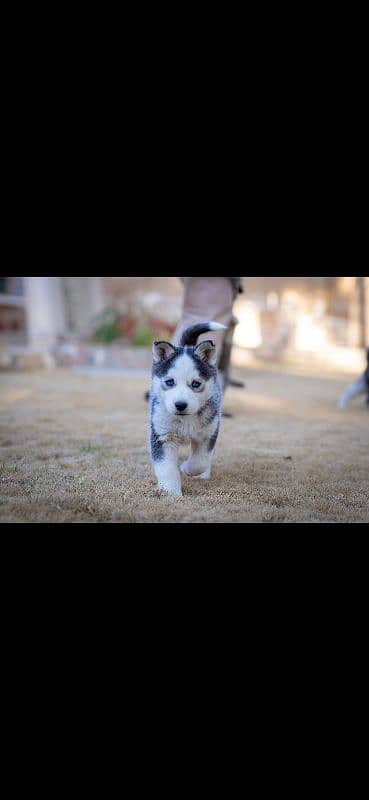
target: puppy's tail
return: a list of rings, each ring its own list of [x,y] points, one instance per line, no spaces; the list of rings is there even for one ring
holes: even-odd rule
[[[208,332],[209,331],[224,330],[228,329],[222,324],[214,322],[205,321],[193,325],[186,329],[183,333],[180,342],[180,347],[191,346],[195,346],[200,335]]]

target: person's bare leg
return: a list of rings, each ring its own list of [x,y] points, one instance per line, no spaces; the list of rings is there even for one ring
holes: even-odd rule
[[[232,309],[234,297],[232,283],[225,277],[185,277],[184,282],[184,292],[182,317],[173,336],[173,344],[178,345],[183,331],[191,325],[206,320],[221,323],[228,327],[232,319]],[[211,338],[217,346],[218,358],[221,353],[226,331],[213,331],[200,337],[199,342]]]

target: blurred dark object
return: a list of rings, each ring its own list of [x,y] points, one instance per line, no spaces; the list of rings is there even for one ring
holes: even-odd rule
[[[230,279],[235,290],[236,294],[242,293],[243,291],[242,283],[241,281],[241,277],[230,277]]]
[[[222,349],[219,360],[218,368],[223,377],[223,391],[228,386],[232,386],[236,388],[245,388],[245,384],[243,382],[234,380],[230,376],[231,358],[234,334],[235,328],[238,323],[237,319],[233,317],[226,333]]]
[[[23,292],[22,278],[18,277],[0,277],[0,294],[6,294],[11,295],[15,297],[22,296]]]

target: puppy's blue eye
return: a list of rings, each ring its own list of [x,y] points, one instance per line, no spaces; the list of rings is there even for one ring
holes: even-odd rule
[[[197,381],[193,380],[191,385],[193,389],[198,389],[201,385],[201,383]]]
[[[165,385],[168,387],[172,387],[176,384],[175,383],[173,379],[169,379],[165,381]]]

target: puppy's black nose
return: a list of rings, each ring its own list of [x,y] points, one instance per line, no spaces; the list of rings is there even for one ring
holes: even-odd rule
[[[181,413],[185,411],[188,405],[187,403],[183,402],[176,402],[175,405],[176,409]]]

